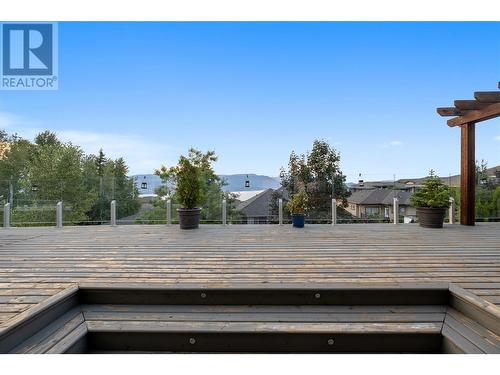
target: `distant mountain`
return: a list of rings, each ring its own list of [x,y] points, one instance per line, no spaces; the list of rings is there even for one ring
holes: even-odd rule
[[[420,185],[424,183],[427,177],[426,177],[412,178],[404,178],[396,180],[396,184],[397,183],[405,185]],[[450,176],[439,176],[443,183],[450,186],[456,187],[460,186],[460,175],[452,175]],[[491,178],[496,178],[500,179],[500,165],[495,166],[487,169],[487,175]],[[392,186],[395,182],[392,180],[387,180],[383,181],[364,181],[364,186],[375,185],[383,185]],[[346,185],[350,188],[359,186],[358,183],[348,182]]]
[[[456,187],[460,186],[460,175],[453,175],[448,177],[444,176],[440,176],[440,179],[447,185]],[[489,177],[493,177],[500,178],[500,165],[493,167],[487,169],[486,173]],[[411,182],[418,185],[423,183],[427,177],[423,177],[419,178],[415,178],[403,179],[398,180],[398,182],[405,183]]]
[[[280,187],[280,181],[278,177],[271,177],[262,175],[250,174],[236,174],[232,175],[220,175],[218,176],[228,184],[222,188],[227,192],[244,191],[248,191],[263,190],[271,188],[276,189]],[[250,187],[248,188],[245,187],[245,183],[247,179],[247,175],[250,183]]]
[[[227,185],[223,187],[223,190],[227,192],[244,191],[251,191],[264,190],[269,188],[276,189],[280,187],[280,179],[277,177],[271,177],[262,175],[248,174],[248,179],[250,183],[250,187],[245,189],[245,183],[247,179],[247,174],[236,174],[234,175],[219,175],[220,178],[226,181]],[[141,195],[148,195],[155,194],[155,190],[159,187],[163,185],[159,176],[151,174],[145,174],[141,175],[128,176],[133,179],[135,184]]]

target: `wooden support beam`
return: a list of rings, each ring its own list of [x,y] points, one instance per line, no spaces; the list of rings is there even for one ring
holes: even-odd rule
[[[475,99],[480,102],[489,103],[499,103],[500,101],[500,91],[495,91],[493,92],[475,92],[474,95]]]
[[[469,112],[465,110],[461,110],[454,107],[440,107],[442,108],[437,108],[437,113],[442,116],[460,116],[464,115]]]
[[[460,223],[463,225],[467,225],[471,226],[475,225],[475,122],[463,124],[461,127],[461,180],[460,184],[461,188],[460,193]]]
[[[474,110],[469,112],[462,116],[451,119],[447,121],[448,126],[452,127],[454,126],[458,126],[469,123],[473,122],[475,123],[491,119],[500,116],[500,103],[493,103],[495,104],[490,104],[482,109],[478,110]]]
[[[459,109],[462,110],[477,110],[482,109],[489,105],[491,103],[485,103],[479,102],[475,100],[455,100],[454,102],[454,106]]]

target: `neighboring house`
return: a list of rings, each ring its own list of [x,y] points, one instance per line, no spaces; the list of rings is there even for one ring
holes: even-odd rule
[[[401,217],[416,218],[416,209],[410,205],[410,198],[414,192],[409,191],[378,188],[380,189],[365,189],[352,192],[351,196],[347,198],[348,205],[345,209],[352,215],[359,218],[365,218],[378,217],[392,220],[394,216],[393,207],[393,201],[394,197],[397,197],[399,201],[399,216]]]
[[[269,222],[270,210],[270,205],[274,190],[272,189],[266,189],[251,197],[243,201],[238,202],[236,207],[242,214],[242,222],[249,224],[264,224]]]
[[[401,181],[374,181],[360,182],[356,184],[352,184],[350,187],[350,191],[354,192],[362,190],[385,189],[408,191],[414,192],[418,188],[422,185],[411,180],[405,181],[399,180]]]
[[[0,160],[4,158],[7,154],[10,149],[10,144],[7,142],[0,142]]]
[[[267,189],[262,189],[262,190],[242,191],[236,191],[230,192],[235,195],[237,200],[240,202],[244,202],[265,191]]]

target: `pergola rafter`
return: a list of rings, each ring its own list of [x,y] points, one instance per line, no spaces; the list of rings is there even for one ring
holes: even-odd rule
[[[500,91],[474,92],[474,100],[454,100],[454,107],[445,107],[437,108],[437,113],[443,116],[457,116],[447,121],[448,126],[452,127],[461,126],[461,192],[460,197],[461,201],[460,220],[461,224],[466,225],[475,225],[475,124],[484,121],[500,116]],[[500,82],[498,82],[498,87],[500,90]]]

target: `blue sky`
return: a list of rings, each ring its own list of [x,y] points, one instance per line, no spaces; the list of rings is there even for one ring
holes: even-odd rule
[[[215,167],[218,173],[256,173],[277,176],[281,166],[286,165],[290,151],[305,152],[316,138],[328,139],[341,153],[341,167],[351,182],[361,172],[365,180],[423,176],[433,167],[441,176],[459,172],[459,129],[446,127],[446,119],[436,115],[435,107],[452,105],[454,99],[471,99],[474,91],[495,90],[500,79],[500,23],[346,23],[146,23],[59,23],[59,91],[0,91],[0,127],[27,137],[47,128],[83,147],[88,152],[95,152],[101,147],[112,157],[125,156],[133,173],[150,173],[163,162],[171,166],[187,148],[214,149],[220,157]],[[476,135],[477,159],[485,158],[491,166],[500,164],[500,119],[478,124]]]

